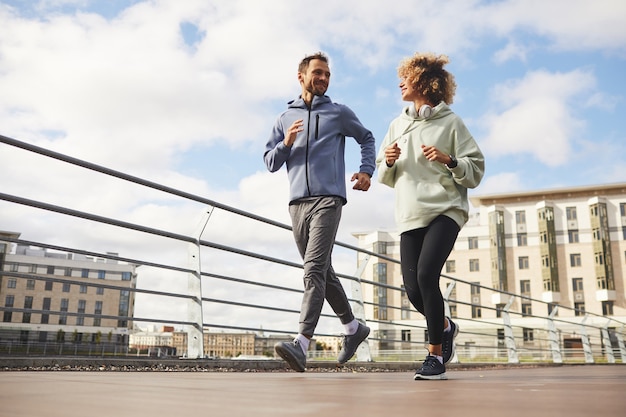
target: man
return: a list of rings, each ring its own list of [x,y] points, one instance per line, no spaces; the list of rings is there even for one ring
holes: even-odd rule
[[[300,97],[288,103],[288,109],[278,117],[266,146],[264,160],[269,171],[274,172],[286,164],[290,186],[290,197],[289,210],[292,221],[294,238],[304,264],[304,293],[301,307],[299,333],[292,342],[280,342],[275,345],[276,353],[287,362],[291,368],[299,372],[304,372],[306,365],[306,353],[320,316],[325,299],[345,327],[343,346],[337,359],[340,364],[347,362],[354,354],[357,348],[369,335],[370,329],[356,320],[344,290],[331,265],[331,255],[343,207],[346,203],[345,165],[344,154],[346,136],[353,137],[361,147],[361,166],[351,179],[354,190],[368,191],[375,166],[375,140],[371,132],[363,126],[352,110],[344,105],[333,103],[326,94],[331,75],[326,54],[319,52],[303,59],[299,65],[297,77],[302,89]]]

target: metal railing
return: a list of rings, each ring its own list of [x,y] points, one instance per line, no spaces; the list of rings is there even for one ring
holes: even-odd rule
[[[286,255],[271,255],[272,239],[291,239],[290,226],[213,200],[0,135],[0,143],[61,162],[77,169],[88,170],[142,189],[155,190],[186,204],[198,206],[192,210],[202,214],[193,232],[177,232],[154,227],[1,192],[0,200],[21,207],[115,228],[124,238],[130,233],[154,240],[174,242],[172,258],[152,260],[145,256],[126,257],[45,242],[3,237],[2,241],[129,263],[145,268],[139,273],[148,288],[130,288],[132,292],[150,302],[161,303],[166,299],[178,313],[156,316],[108,317],[135,323],[167,324],[184,328],[187,335],[187,357],[200,358],[206,353],[203,334],[207,329],[214,331],[251,332],[259,334],[293,335],[302,292],[300,279],[289,279],[290,286],[274,276],[296,275],[292,269],[303,269],[295,251]],[[477,311],[496,310],[496,318],[483,319],[476,313],[474,318],[456,317],[462,331],[457,340],[456,361],[505,362],[513,363],[545,361],[557,363],[583,361],[589,363],[622,361],[626,354],[624,343],[624,323],[613,317],[595,315],[562,306],[554,306],[549,316],[523,314],[510,308],[515,299],[550,304],[523,295],[499,291],[444,274],[441,278],[449,284],[444,296],[448,315],[455,317],[453,306],[466,305]],[[376,329],[369,337],[369,345],[358,349],[358,361],[414,361],[423,358],[425,340],[414,337],[427,329],[423,321],[377,320],[365,316],[365,308],[375,305],[363,299],[364,288],[372,287],[401,292],[402,288],[363,279],[361,275],[370,259],[399,264],[397,259],[336,241],[335,255],[359,264],[355,273],[338,273],[338,278],[351,285],[351,300],[358,318],[373,324]],[[127,348],[103,343],[71,344],[3,339],[0,331],[0,354],[72,354],[103,355],[112,351],[116,354],[132,354]],[[503,308],[451,299],[453,286],[470,286],[483,292],[497,293],[506,302]],[[238,226],[244,221],[265,231],[256,232],[265,239],[265,243],[238,241],[229,234],[217,235],[210,225],[227,223]],[[155,271],[168,275],[180,288],[183,281],[187,286],[176,291],[164,291],[151,287],[150,276]],[[338,336],[330,323],[337,321],[335,315],[324,307],[317,337]],[[71,316],[79,313],[7,307],[0,299],[0,311]],[[52,279],[18,272],[2,271],[2,276],[18,279]],[[330,354],[322,350],[309,352],[311,360],[324,359]],[[99,282],[88,286],[112,289],[121,288],[111,283]],[[579,334],[579,338],[568,343],[562,334]],[[566,309],[575,314],[560,318],[557,312]],[[216,240],[205,240],[202,236],[211,232]],[[385,306],[389,310],[400,310],[400,306]],[[80,313],[85,317],[97,317],[92,314]],[[237,246],[224,243],[233,240]],[[58,282],[66,282],[61,278],[53,278]],[[219,219],[212,220],[219,211]]]

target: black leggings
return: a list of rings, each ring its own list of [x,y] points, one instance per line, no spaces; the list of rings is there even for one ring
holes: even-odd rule
[[[446,260],[453,248],[460,229],[456,222],[447,216],[439,215],[427,227],[412,230],[402,233],[400,243],[401,265],[404,285],[409,299],[413,306],[426,317],[430,345],[438,345],[442,343],[444,320],[444,306],[443,297],[439,287],[440,275]]]

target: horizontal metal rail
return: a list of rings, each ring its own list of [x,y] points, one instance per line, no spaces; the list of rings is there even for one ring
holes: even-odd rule
[[[519,356],[530,355],[539,360],[554,356],[553,336],[549,327],[529,329],[521,324],[504,322],[498,317],[489,319],[459,318],[459,323],[476,325],[477,330],[463,328],[463,334],[480,342],[456,348],[466,358],[474,352],[492,352],[494,361],[511,354],[508,342],[515,343]],[[164,238],[236,255],[274,265],[303,269],[302,263],[275,257],[191,236],[111,218],[1,192],[0,200],[72,217]],[[206,198],[56,152],[0,135],[1,143],[125,181],[218,209],[258,222],[289,231],[292,227]],[[194,265],[171,265],[108,253],[104,254],[86,250],[6,236],[1,241],[22,245],[31,246],[113,260],[139,266],[146,266],[186,275],[198,273],[203,280],[221,280],[248,288],[259,287],[285,293],[302,294],[303,290],[204,270],[198,271]],[[604,346],[609,321],[615,329],[616,334],[622,341],[626,324],[614,318],[588,313],[569,307],[559,305],[558,309],[572,311],[580,315],[580,321],[575,317],[545,316],[512,311],[501,312],[518,318],[549,320],[552,326],[577,326],[594,331],[587,338],[595,356],[601,356],[610,346]],[[204,305],[218,304],[234,312],[243,309],[298,315],[300,310],[289,307],[204,296],[122,286],[99,282],[89,279],[79,284],[109,290],[120,290],[186,302],[197,299]],[[10,307],[0,305],[0,311],[8,313],[59,315],[74,317],[85,317],[134,322],[156,323],[180,326],[193,326],[197,324],[190,320],[173,320],[168,317],[133,317]],[[380,320],[369,317],[367,322],[395,331],[385,336],[374,333],[370,335],[370,341],[407,346],[411,346],[411,352],[420,352],[425,340],[402,340],[398,338],[400,330],[425,331],[426,327],[411,321]],[[276,328],[270,322],[258,327],[234,325],[203,320],[202,325],[205,329],[220,329],[235,332],[258,332],[291,335],[293,330]],[[521,300],[547,305],[551,303],[521,294],[498,290],[442,273],[441,278],[450,280],[456,285],[467,285],[484,292],[497,293]],[[23,280],[49,281],[77,286],[77,280],[58,277],[8,271],[1,271],[0,276]],[[368,280],[348,274],[337,273],[338,277],[358,284],[403,293],[403,289],[389,284]],[[337,241],[336,245],[358,254],[362,254],[399,265],[398,259]],[[393,310],[402,310],[399,305],[382,305],[351,298],[353,303]],[[533,330],[533,345],[528,345],[519,331]],[[602,319],[608,323],[603,326],[592,323],[584,323],[583,317]],[[448,299],[446,303],[473,307],[469,301]],[[481,309],[501,313],[497,307],[480,304]],[[322,319],[335,319],[334,314],[322,313]],[[513,332],[505,335],[506,340],[501,338],[504,328]],[[384,357],[395,353],[382,351],[377,354]],[[322,332],[317,336],[336,336]],[[397,355],[405,354],[396,348]],[[566,354],[573,352],[560,348]]]

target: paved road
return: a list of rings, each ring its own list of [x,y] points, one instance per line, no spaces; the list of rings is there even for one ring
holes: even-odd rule
[[[414,381],[412,372],[277,372],[144,372],[8,371],[0,372],[0,417],[44,417],[204,416],[210,417],[321,416],[397,417],[412,416],[460,416],[555,417],[622,416],[626,415],[626,365],[568,365],[554,367],[471,370],[448,370],[449,381]]]

